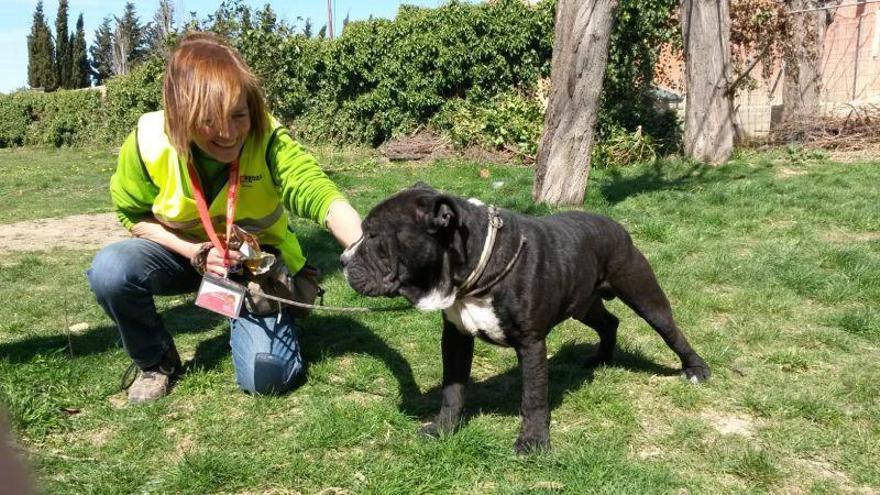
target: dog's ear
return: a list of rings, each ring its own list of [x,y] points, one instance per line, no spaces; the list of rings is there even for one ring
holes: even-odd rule
[[[427,231],[431,234],[453,230],[458,227],[460,217],[458,207],[452,198],[443,195],[439,195],[435,198],[431,213],[427,219],[428,225]]]

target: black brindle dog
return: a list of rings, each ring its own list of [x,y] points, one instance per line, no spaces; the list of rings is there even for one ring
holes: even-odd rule
[[[436,420],[424,428],[425,433],[450,432],[458,425],[463,406],[463,390],[470,376],[475,337],[516,350],[523,381],[521,409],[523,423],[514,449],[520,453],[549,448],[548,371],[545,338],[553,327],[571,316],[596,330],[600,337],[597,355],[587,362],[591,365],[611,363],[619,320],[604,307],[603,300],[619,297],[652,327],[681,359],[684,377],[697,383],[710,377],[710,367],[691,347],[673,319],[670,305],[648,263],[621,225],[606,217],[577,211],[536,218],[488,207],[477,201],[451,197],[421,184],[390,197],[372,209],[363,223],[364,238],[344,252],[342,259],[346,280],[359,293],[368,296],[403,296],[420,309],[443,311],[442,357],[443,361],[442,405]]]

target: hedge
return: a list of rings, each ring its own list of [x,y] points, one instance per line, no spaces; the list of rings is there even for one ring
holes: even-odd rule
[[[439,128],[461,144],[475,143],[498,147],[514,147],[527,154],[534,153],[543,123],[542,109],[535,95],[538,81],[549,76],[553,36],[554,0],[546,0],[530,7],[520,0],[501,0],[491,3],[471,4],[454,1],[438,8],[401,7],[395,20],[378,19],[350,22],[335,41],[293,34],[288,25],[260,22],[260,13],[253,15],[246,9],[230,10],[221,27],[261,79],[273,112],[305,139],[377,144],[426,124]],[[110,144],[121,142],[141,113],[160,108],[163,61],[154,57],[136,68],[130,75],[110,79],[103,102],[95,92],[18,93],[0,97],[0,146],[31,144],[77,145],[92,141]],[[611,129],[635,129],[639,124],[648,135],[674,133],[677,123],[667,116],[658,116],[646,95],[658,48],[677,34],[668,14],[675,4],[674,0],[621,0],[618,23],[613,34],[600,119],[600,137]]]

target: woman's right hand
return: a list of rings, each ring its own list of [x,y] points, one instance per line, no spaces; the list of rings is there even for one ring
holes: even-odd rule
[[[216,247],[212,246],[208,253],[205,272],[220,277],[224,277],[228,274],[228,269],[224,262],[223,255],[218,251]],[[241,263],[241,253],[235,250],[231,250],[228,252],[230,267],[235,267]]]

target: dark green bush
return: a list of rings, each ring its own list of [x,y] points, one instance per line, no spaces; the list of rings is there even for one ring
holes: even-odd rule
[[[474,101],[487,101],[502,93],[533,88],[540,77],[548,75],[552,41],[553,10],[550,1],[533,8],[518,0],[502,0],[491,4],[450,3],[437,9],[402,6],[395,21],[380,19],[349,23],[339,38],[331,42],[319,42],[319,56],[307,55],[302,42],[295,44],[302,60],[298,62],[285,58],[284,70],[263,74],[265,81],[281,77],[291,78],[282,87],[293,88],[285,105],[276,108],[283,118],[296,121],[298,132],[312,138],[356,141],[377,144],[396,134],[406,133],[432,119],[447,101],[465,98]],[[249,60],[265,56],[245,49]]]
[[[29,103],[31,99],[25,97],[23,92],[8,94],[0,94],[0,147],[8,147],[24,145],[26,137],[28,125],[31,120],[31,115]]]
[[[351,22],[336,40],[308,38],[262,10],[255,13],[235,1],[204,24],[227,35],[262,80],[272,111],[305,139],[378,144],[395,135],[407,133],[426,123],[445,131],[459,144],[480,144],[534,155],[543,123],[543,113],[534,96],[538,81],[549,76],[553,38],[555,0],[546,0],[532,7],[519,0],[499,0],[481,4],[453,1],[437,9],[402,6],[395,20],[375,19]],[[130,132],[140,114],[160,108],[164,61],[154,57],[134,69],[129,75],[110,79],[103,106],[96,97],[70,105],[50,94],[43,96],[5,96],[0,99],[0,146],[36,143],[76,144],[89,137],[117,145]],[[676,4],[675,0],[622,0],[612,38],[599,119],[598,140],[607,140],[640,126],[644,135],[653,137],[660,150],[675,149],[680,131],[674,116],[657,112],[649,95],[652,71],[661,45],[676,38],[678,31],[669,14]]]
[[[96,132],[101,126],[102,106],[100,92],[93,90],[60,90],[52,93],[22,91],[0,97],[0,146],[39,145],[67,146],[94,143]]]
[[[502,93],[486,100],[477,101],[458,98],[448,100],[431,122],[435,127],[447,133],[457,145],[477,144],[496,149],[508,149],[524,155],[535,156],[543,125],[543,110],[539,101],[533,96],[514,91]]]

